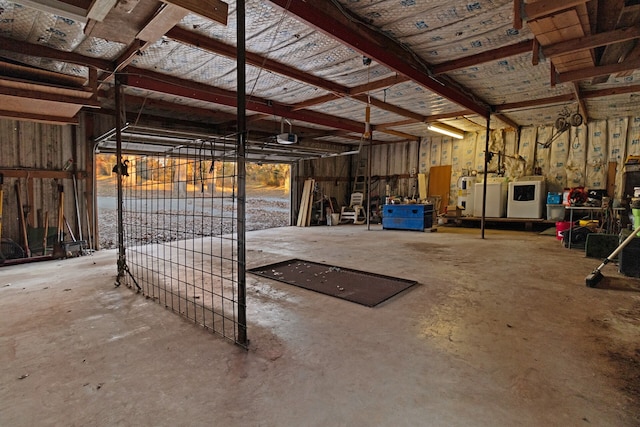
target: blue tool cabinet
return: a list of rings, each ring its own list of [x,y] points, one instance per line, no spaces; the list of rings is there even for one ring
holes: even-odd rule
[[[433,220],[433,204],[418,204],[396,205],[383,205],[382,224],[384,229],[398,229],[422,231],[426,228],[431,228]]]

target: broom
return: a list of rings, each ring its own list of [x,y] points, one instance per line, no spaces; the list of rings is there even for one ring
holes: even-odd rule
[[[586,277],[586,286],[594,288],[603,278],[603,276],[600,270],[607,264],[613,260],[622,250],[625,246],[631,242],[640,232],[640,226],[638,226],[615,250],[606,258],[603,261],[593,272]]]

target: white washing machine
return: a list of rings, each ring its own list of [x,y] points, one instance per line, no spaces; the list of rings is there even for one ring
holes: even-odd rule
[[[507,200],[508,187],[504,181],[497,182],[487,181],[487,199],[485,217],[492,217],[497,218],[504,217],[505,215]],[[476,183],[474,186],[474,216],[478,217],[482,217],[483,193],[483,183]]]
[[[532,180],[515,181],[509,183],[507,210],[507,217],[512,218],[516,218],[539,219],[543,217],[543,209],[545,205],[545,182],[543,177],[531,177]]]

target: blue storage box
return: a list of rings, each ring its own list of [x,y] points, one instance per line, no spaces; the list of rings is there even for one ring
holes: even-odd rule
[[[548,192],[547,195],[547,204],[562,204],[562,193],[554,192]]]
[[[406,205],[384,205],[382,221],[383,229],[400,229],[422,231],[426,228],[432,228],[433,212],[433,204],[422,205],[418,204],[408,204]]]

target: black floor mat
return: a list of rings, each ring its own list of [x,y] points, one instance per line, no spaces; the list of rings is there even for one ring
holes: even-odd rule
[[[416,281],[408,280],[313,262],[296,259],[284,261],[251,269],[247,272],[260,276],[350,301],[370,307],[373,307],[415,285]]]

